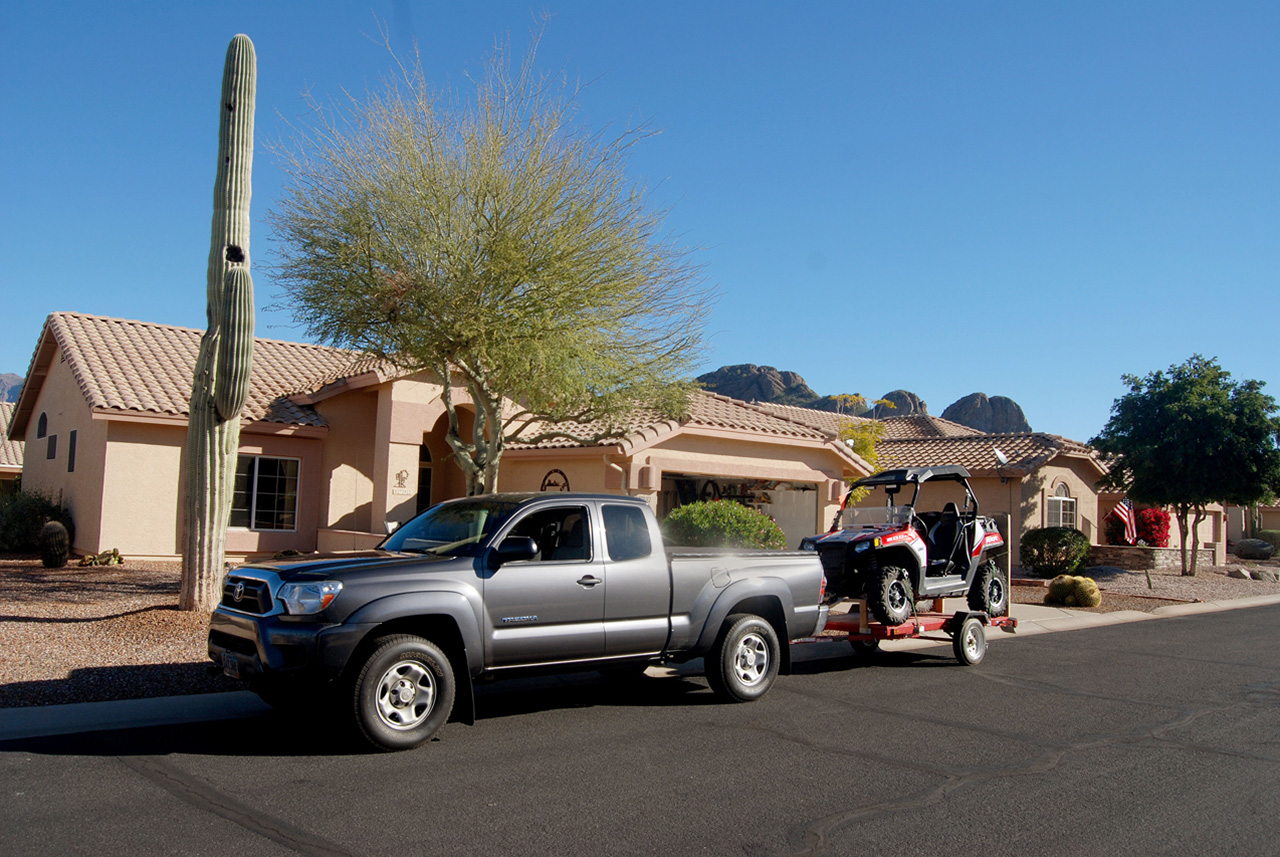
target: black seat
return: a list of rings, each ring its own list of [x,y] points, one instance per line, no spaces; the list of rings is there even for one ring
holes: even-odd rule
[[[949,563],[955,555],[962,533],[958,508],[954,502],[947,502],[939,516],[937,521],[930,529],[928,539],[930,548],[929,555],[929,565],[934,574],[946,574]]]

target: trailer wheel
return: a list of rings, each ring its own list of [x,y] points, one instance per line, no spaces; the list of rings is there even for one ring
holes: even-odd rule
[[[877,639],[850,639],[849,643],[856,657],[860,659],[869,659],[877,655],[880,649],[880,641]]]
[[[1003,616],[1009,612],[1009,596],[1008,581],[993,560],[987,560],[980,568],[970,588],[967,599],[970,609],[985,613],[992,617]]]
[[[448,720],[455,697],[455,678],[448,657],[434,644],[420,637],[409,635],[392,635],[380,642],[359,670],[353,684],[353,701],[355,720],[360,732],[369,744],[380,750],[401,750],[413,748],[429,740]]]
[[[760,698],[769,690],[778,672],[780,661],[780,647],[777,635],[768,621],[753,614],[733,614],[726,621],[726,628],[711,651],[704,657],[706,678],[713,692],[724,700],[730,702],[747,702]]]
[[[905,570],[896,566],[885,566],[879,570],[878,576],[870,582],[868,589],[868,607],[876,620],[888,625],[900,625],[910,618],[914,605],[914,598],[910,578]]]
[[[985,632],[982,621],[975,617],[967,617],[953,637],[952,643],[955,656],[961,665],[976,665],[982,661],[986,650]]]

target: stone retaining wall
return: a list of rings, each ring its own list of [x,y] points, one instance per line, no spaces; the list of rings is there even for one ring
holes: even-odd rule
[[[1177,547],[1159,548],[1139,546],[1124,546],[1104,545],[1090,547],[1087,562],[1091,566],[1113,566],[1132,571],[1140,571],[1152,569],[1181,569],[1181,550]],[[1206,567],[1214,564],[1215,546],[1211,543],[1207,545],[1202,544],[1198,552],[1197,567]]]

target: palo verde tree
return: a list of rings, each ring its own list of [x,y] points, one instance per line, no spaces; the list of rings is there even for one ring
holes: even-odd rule
[[[690,377],[702,354],[701,330],[712,299],[687,251],[662,233],[663,212],[650,207],[647,190],[627,180],[628,152],[650,132],[635,128],[616,135],[589,132],[575,123],[577,90],[534,73],[535,46],[515,70],[499,49],[473,80],[470,97],[431,89],[419,60],[362,97],[314,111],[315,121],[277,148],[289,180],[269,219],[279,238],[278,279],[295,318],[320,341],[364,351],[407,371],[432,370],[443,384],[450,445],[473,494],[494,491],[505,445],[558,433],[587,441],[610,434],[618,416],[639,403],[676,417],[686,409]],[[451,387],[465,388],[475,408],[473,429],[465,434]]]
[[[1116,457],[1104,484],[1127,490],[1132,498],[1151,505],[1173,507],[1180,525],[1183,575],[1195,575],[1199,524],[1206,518],[1206,505],[1217,502],[1248,506],[1280,487],[1280,426],[1275,399],[1261,392],[1264,383],[1251,380],[1236,384],[1216,360],[1194,355],[1181,364],[1143,376],[1122,376],[1130,391],[1113,403],[1111,415],[1101,434],[1090,442],[1103,453]],[[1188,534],[1192,541],[1188,558]]]

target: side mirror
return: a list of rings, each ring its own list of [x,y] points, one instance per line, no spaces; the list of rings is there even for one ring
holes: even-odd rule
[[[535,557],[539,551],[538,545],[533,538],[524,536],[508,536],[491,551],[490,567],[495,569],[508,562],[529,560]]]

